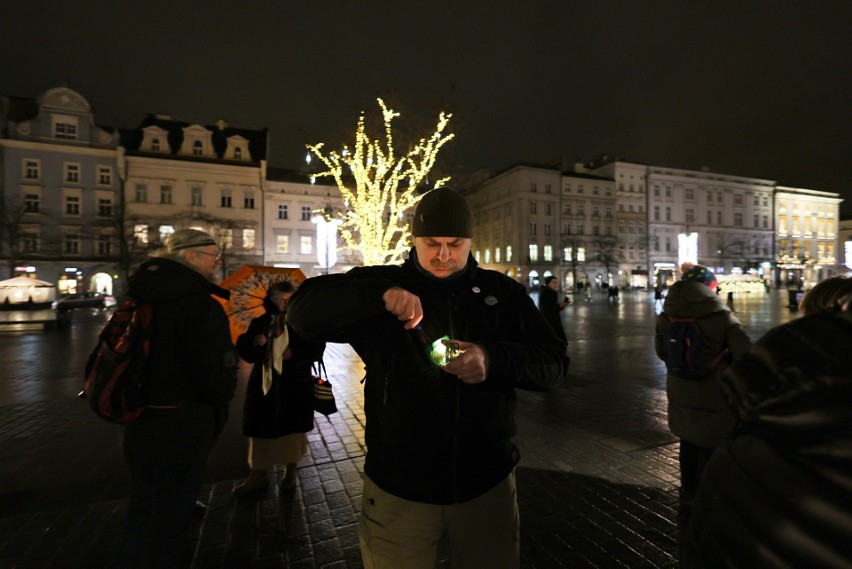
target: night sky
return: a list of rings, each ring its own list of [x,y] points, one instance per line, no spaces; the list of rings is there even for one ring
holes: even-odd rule
[[[402,113],[394,126],[432,130],[441,109],[454,113],[449,129],[458,137],[442,149],[439,160],[447,171],[461,175],[480,168],[501,169],[517,162],[583,161],[605,154],[636,162],[776,180],[779,184],[842,193],[844,217],[852,217],[852,3],[848,1],[572,1],[244,0],[238,1],[0,0],[0,93],[33,98],[50,88],[69,85],[93,104],[99,125],[135,128],[147,113],[170,113],[175,120],[213,124],[221,116],[237,128],[270,128],[271,166],[301,167],[307,143],[349,141],[360,111],[378,117],[377,96]]]

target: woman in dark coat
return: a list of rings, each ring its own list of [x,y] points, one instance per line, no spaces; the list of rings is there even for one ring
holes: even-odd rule
[[[237,339],[237,349],[241,358],[253,366],[247,387],[243,419],[243,434],[249,437],[248,462],[251,472],[247,480],[233,490],[236,497],[243,497],[266,488],[269,481],[269,469],[277,465],[286,465],[286,472],[281,481],[281,488],[292,488],[296,482],[296,465],[307,450],[307,432],[313,430],[313,388],[311,368],[313,362],[321,359],[325,346],[324,342],[309,342],[294,334],[286,325],[286,309],[289,299],[295,291],[294,285],[287,280],[270,285],[264,302],[267,313],[253,320],[247,331]]]

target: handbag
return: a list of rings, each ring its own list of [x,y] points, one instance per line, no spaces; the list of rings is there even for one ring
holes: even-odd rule
[[[319,360],[312,365],[313,399],[313,409],[318,412],[328,416],[333,413],[337,412],[336,400],[334,396],[331,382],[328,379],[327,372],[323,361]]]

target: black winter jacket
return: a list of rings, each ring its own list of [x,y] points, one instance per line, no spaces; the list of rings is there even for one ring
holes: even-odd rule
[[[557,338],[521,285],[497,272],[480,269],[471,255],[465,271],[445,279],[437,279],[418,268],[415,250],[402,266],[357,267],[345,274],[316,277],[305,281],[291,300],[288,311],[290,326],[307,338],[350,343],[366,365],[365,399],[367,455],[364,470],[381,489],[406,499],[433,504],[448,504],[467,501],[488,491],[507,476],[519,461],[519,452],[511,440],[516,431],[514,412],[516,404],[514,389],[550,390],[567,374],[566,344]],[[482,345],[489,358],[489,374],[484,382],[469,386],[431,362],[429,355],[430,344],[445,336]],[[404,330],[403,323],[385,309],[382,295],[395,285],[419,296],[425,315],[418,330]]]
[[[269,329],[273,315],[265,314],[252,321],[247,331],[237,339],[237,349],[241,358],[253,365],[247,386],[243,417],[243,435],[257,438],[277,438],[287,434],[310,432],[314,427],[312,363],[322,358],[325,347],[323,342],[308,342],[289,329],[288,335],[291,358],[283,361],[281,375],[273,370],[273,382],[269,392],[264,395],[262,389],[263,365],[267,349],[271,346],[271,341],[264,346],[255,346],[254,338],[261,334],[269,337]]]
[[[773,329],[757,342],[751,352],[727,371],[723,381],[724,394],[739,420],[738,432],[716,451],[704,471],[692,513],[691,532],[702,566],[739,568],[770,567],[829,569],[852,568],[852,314],[823,313],[801,318]]]
[[[129,280],[129,295],[142,301],[154,303],[154,327],[146,373],[150,383],[149,404],[138,419],[125,427],[124,451],[128,459],[137,459],[174,462],[197,459],[208,454],[228,417],[228,406],[235,392],[237,356],[231,340],[228,319],[221,304],[210,295],[227,298],[230,293],[206,280],[200,273],[181,263],[167,258],[153,258],[142,264]],[[177,406],[177,409],[160,409],[169,406]]]

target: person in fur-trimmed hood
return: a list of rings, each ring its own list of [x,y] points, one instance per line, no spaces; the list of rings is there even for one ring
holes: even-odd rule
[[[673,319],[694,319],[699,328],[702,360],[711,369],[707,375],[699,379],[687,379],[669,371],[666,380],[669,428],[680,440],[679,458],[681,475],[681,499],[688,504],[697,489],[702,470],[713,451],[730,433],[734,425],[734,417],[725,404],[719,387],[722,374],[729,364],[745,355],[751,347],[751,342],[737,318],[721,300],[715,290],[718,284],[714,274],[705,267],[696,265],[686,268],[681,279],[669,288],[662,313],[656,318],[655,347],[657,355],[665,361],[667,357],[666,336]]]
[[[723,393],[739,422],[734,434],[717,449],[707,466],[694,503],[689,527],[690,543],[697,547],[691,567],[748,569],[758,567],[832,569],[852,567],[852,383],[852,314],[848,313],[852,297],[768,331],[742,360],[730,367],[722,382]]]

